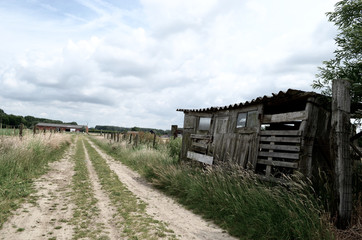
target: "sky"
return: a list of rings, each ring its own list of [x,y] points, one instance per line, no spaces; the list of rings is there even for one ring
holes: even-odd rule
[[[334,9],[336,0],[138,0],[0,0],[0,108],[9,114],[50,118],[66,122],[75,121],[79,124],[88,126],[105,125],[170,129],[172,124],[183,126],[183,114],[175,109],[196,109],[214,106],[223,106],[252,100],[258,97],[292,89],[314,91],[311,85],[323,61],[331,59],[336,48],[334,40],[338,29],[328,21],[325,13]]]

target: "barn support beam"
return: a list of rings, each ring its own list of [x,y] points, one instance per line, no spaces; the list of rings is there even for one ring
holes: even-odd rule
[[[331,151],[335,162],[335,169],[336,177],[335,181],[338,204],[338,214],[337,227],[343,229],[347,228],[351,220],[352,204],[352,162],[350,156],[350,107],[351,103],[350,92],[350,81],[343,79],[338,79],[333,81],[332,90],[332,115],[331,122],[333,138],[332,139],[332,147]]]

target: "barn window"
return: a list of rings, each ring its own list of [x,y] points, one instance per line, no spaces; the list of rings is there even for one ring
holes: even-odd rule
[[[258,111],[250,111],[249,113],[248,111],[247,120],[247,127],[254,128],[252,127],[257,127],[258,125]]]
[[[239,113],[237,117],[237,121],[236,128],[242,128],[246,127],[250,128],[254,128],[258,126],[258,111],[254,110],[252,111]]]
[[[199,130],[202,131],[208,131],[210,129],[211,119],[212,118],[204,117],[200,117],[199,124]]]
[[[238,128],[242,128],[246,126],[247,114],[248,113],[239,113],[237,119],[237,123],[236,127]]]

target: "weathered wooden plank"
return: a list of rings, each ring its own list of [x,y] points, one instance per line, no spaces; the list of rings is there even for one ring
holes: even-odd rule
[[[187,153],[187,158],[189,158],[193,160],[194,160],[211,165],[212,165],[213,161],[213,157],[206,155],[201,154],[189,151]]]
[[[295,160],[299,159],[299,153],[293,153],[277,152],[259,152],[259,156],[267,157],[278,158],[295,159]]]
[[[258,164],[263,164],[272,166],[283,167],[293,168],[297,169],[298,167],[298,163],[294,162],[290,162],[274,161],[262,159],[258,159]]]
[[[337,227],[344,229],[351,223],[352,203],[352,161],[350,157],[349,134],[350,136],[350,105],[351,101],[350,92],[350,81],[345,79],[337,79],[333,81],[332,88],[332,114],[331,125],[333,126],[332,135],[333,135],[331,147],[332,156],[333,156],[335,164],[335,183],[337,190],[337,199],[339,199],[338,212]]]
[[[259,148],[260,147],[262,149],[279,150],[288,151],[299,152],[300,150],[300,146],[284,145],[280,145],[264,144],[260,144]]]
[[[262,136],[300,136],[301,134],[302,133],[298,130],[263,130],[265,131],[261,131],[260,134]]]
[[[207,149],[208,147],[209,146],[205,143],[194,142],[193,141],[192,146],[200,148],[204,148]]]
[[[213,137],[210,135],[196,134],[191,134],[191,138],[196,139],[210,139]]]
[[[277,114],[268,115],[264,115],[263,120],[262,118],[262,123],[272,123],[289,122],[302,120],[306,120],[307,119],[307,115],[305,111],[299,111],[297,112],[292,112]]]
[[[300,143],[301,139],[300,137],[277,137],[271,136],[273,137],[260,137],[260,141],[263,142],[277,142],[294,143]]]

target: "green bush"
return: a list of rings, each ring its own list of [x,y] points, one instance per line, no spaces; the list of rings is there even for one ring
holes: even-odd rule
[[[175,158],[179,159],[182,145],[182,138],[177,138],[175,139],[170,139],[170,140],[167,146],[169,151],[169,155],[173,158]]]

